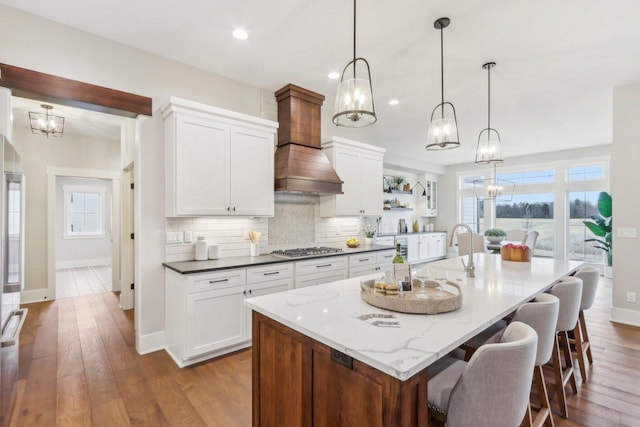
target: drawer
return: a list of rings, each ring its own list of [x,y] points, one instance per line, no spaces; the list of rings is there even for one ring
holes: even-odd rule
[[[391,263],[396,254],[396,250],[389,250],[387,251],[382,251],[376,252],[376,263],[378,264],[387,263]]]
[[[295,263],[295,276],[319,273],[331,271],[342,271],[346,272],[347,266],[347,257],[343,256],[339,256],[335,257],[328,257],[305,261],[299,261]]]
[[[349,268],[351,269],[360,267],[373,265],[377,263],[376,252],[370,252],[366,253],[352,255],[349,256]]]
[[[345,279],[348,277],[345,269],[341,271],[337,271],[321,273],[312,274],[301,276],[296,276],[294,285],[296,289],[311,286],[323,284]]]
[[[246,269],[233,269],[231,270],[226,270],[214,273],[204,273],[189,276],[187,287],[187,293],[191,293],[214,290],[223,289],[238,286],[244,286],[246,283]]]
[[[260,282],[269,281],[292,277],[293,275],[294,266],[293,261],[289,263],[281,263],[258,267],[247,268],[247,284],[260,283]]]
[[[350,268],[349,273],[349,277],[351,278],[363,276],[381,272],[380,266],[376,265],[369,265],[367,266],[363,266],[352,268]]]

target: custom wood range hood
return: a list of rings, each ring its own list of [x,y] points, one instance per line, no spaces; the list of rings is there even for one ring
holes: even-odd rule
[[[325,97],[319,94],[294,85],[289,84],[275,93],[278,104],[278,142],[275,154],[275,191],[320,194],[342,194],[342,181],[321,149],[321,107]]]

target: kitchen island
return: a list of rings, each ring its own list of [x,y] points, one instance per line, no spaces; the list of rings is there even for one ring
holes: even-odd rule
[[[253,426],[316,426],[353,425],[382,426],[425,426],[427,422],[427,396],[428,366],[521,305],[580,267],[580,262],[539,258],[534,258],[531,263],[501,261],[500,256],[489,254],[475,254],[476,278],[466,278],[459,257],[429,264],[449,271],[449,279],[461,285],[463,296],[462,308],[453,312],[435,315],[414,315],[391,312],[367,305],[360,297],[360,278],[352,279],[250,299],[245,302],[253,311]]]

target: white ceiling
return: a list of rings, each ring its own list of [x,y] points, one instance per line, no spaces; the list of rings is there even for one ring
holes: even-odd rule
[[[31,111],[41,113],[45,110],[40,105],[45,104],[55,107],[50,112],[50,114],[61,116],[65,118],[63,135],[72,135],[89,139],[100,139],[120,142],[120,128],[124,118],[119,116],[66,106],[17,97],[13,96],[12,101],[13,124],[17,127],[30,128],[29,117],[28,113]]]
[[[498,62],[492,73],[492,126],[501,132],[505,157],[611,143],[612,90],[615,86],[640,81],[640,2],[636,0],[548,0],[526,1],[502,0],[432,0],[360,1],[358,5],[358,54],[370,62],[379,120],[373,127],[348,132],[351,138],[377,144],[427,162],[453,164],[473,161],[478,132],[486,126],[486,72],[481,67],[486,61]],[[191,0],[187,3],[168,0],[143,1],[111,0],[44,2],[36,0],[0,0],[1,3],[253,85],[275,91],[289,82],[324,94],[330,112],[338,82],[326,78],[328,71],[341,71],[352,55],[352,2],[345,0],[242,0],[233,1]],[[430,112],[440,101],[439,32],[433,28],[433,21],[445,15],[453,21],[445,33],[445,98],[456,106],[463,147],[454,151],[428,152],[424,150]],[[230,32],[239,25],[250,33],[247,41],[234,40]],[[396,108],[386,104],[391,97],[401,100]]]

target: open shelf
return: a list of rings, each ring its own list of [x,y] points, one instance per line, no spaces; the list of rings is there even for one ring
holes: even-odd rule
[[[413,211],[413,208],[409,208],[391,207],[385,207],[382,209],[386,210],[399,211]]]
[[[397,190],[392,189],[384,193],[387,194],[413,194],[411,190],[409,191],[407,191]]]

